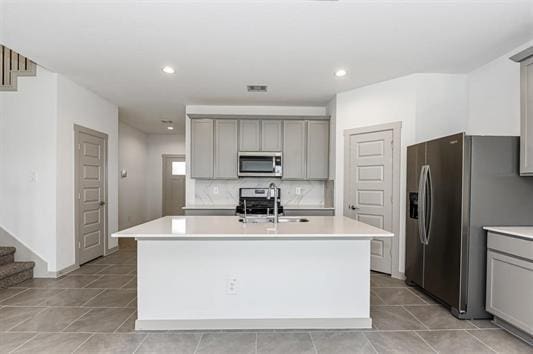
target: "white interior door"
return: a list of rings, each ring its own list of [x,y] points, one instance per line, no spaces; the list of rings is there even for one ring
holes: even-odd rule
[[[392,232],[392,223],[393,159],[393,130],[388,130],[368,133],[349,135],[349,155],[348,162],[349,174],[348,189],[345,202],[345,215],[379,228]],[[392,254],[392,239],[375,239],[371,241],[371,269],[380,272],[391,274]]]
[[[79,264],[85,263],[104,254],[105,235],[106,201],[105,178],[106,180],[106,142],[104,138],[81,131],[78,131],[78,150],[77,161],[78,165],[77,184],[79,186],[78,195],[78,209],[79,213],[78,222],[78,232]]]
[[[169,156],[163,156],[163,216],[172,215],[184,215],[183,207],[185,206],[185,160],[183,157]]]

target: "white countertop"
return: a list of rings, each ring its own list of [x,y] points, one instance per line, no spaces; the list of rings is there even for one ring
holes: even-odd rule
[[[123,238],[158,239],[281,239],[368,239],[379,237],[393,237],[392,233],[371,226],[343,216],[320,216],[306,217],[310,222],[299,222],[279,223],[276,228],[273,223],[250,223],[244,224],[238,221],[239,217],[235,216],[167,216],[112,234],[112,237]]]
[[[511,236],[525,238],[533,241],[533,226],[506,226],[504,227],[484,227],[484,230]]]
[[[213,210],[229,209],[234,210],[236,207],[236,205],[210,204],[203,205],[187,205],[181,209],[188,210],[200,209]],[[327,207],[320,205],[283,205],[284,209],[291,210],[333,210],[335,207]]]

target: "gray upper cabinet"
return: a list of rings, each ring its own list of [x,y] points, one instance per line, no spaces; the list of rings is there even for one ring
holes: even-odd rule
[[[306,121],[302,120],[284,120],[283,125],[283,179],[306,179],[306,147],[307,143],[306,134]]]
[[[238,143],[238,120],[233,120],[224,119],[222,120],[215,120],[215,134],[214,165],[214,177],[222,179],[233,179],[238,177],[237,173]]]
[[[191,178],[213,178],[213,141],[214,143],[213,134],[213,119],[193,119],[191,122]]]
[[[239,120],[239,151],[260,151],[261,146],[260,142],[261,132],[261,120],[244,119]]]
[[[307,179],[328,179],[329,175],[329,121],[308,121],[307,144]]]
[[[279,120],[261,120],[261,151],[282,151],[282,122]]]
[[[521,156],[520,171],[522,175],[526,175],[533,176],[533,55],[521,62],[521,144]]]

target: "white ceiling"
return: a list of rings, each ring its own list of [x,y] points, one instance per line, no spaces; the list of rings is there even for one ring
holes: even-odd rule
[[[63,74],[120,106],[121,118],[147,133],[166,132],[159,120],[166,119],[183,122],[185,104],[294,105],[324,105],[335,93],[415,72],[463,73],[473,69],[533,38],[533,1],[527,1],[328,1],[93,1],[8,1],[1,8],[5,44],[50,69]],[[251,94],[246,91],[246,84],[267,84],[270,92]],[[176,67],[176,75],[169,76],[159,70],[166,64]],[[342,80],[334,76],[335,70],[342,67],[349,72]],[[183,124],[178,122],[178,131],[183,129]]]

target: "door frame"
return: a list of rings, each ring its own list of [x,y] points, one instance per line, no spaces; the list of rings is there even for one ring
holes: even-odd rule
[[[188,174],[187,167],[188,167],[185,154],[162,154],[162,160],[161,158],[162,164],[162,177],[161,182],[162,180],[161,193],[161,215],[165,214],[164,213],[165,203],[164,197],[165,181],[165,159],[168,158],[182,158],[183,160],[186,164],[185,185],[185,197],[187,194],[187,178]]]
[[[399,248],[400,226],[400,210],[401,206],[400,193],[400,177],[401,155],[401,137],[402,121],[350,129],[345,129],[343,133],[344,137],[344,191],[348,191],[350,171],[349,165],[350,149],[350,136],[355,135],[372,133],[391,130],[393,135],[393,148],[392,189],[392,225],[394,236],[392,241],[391,256],[391,276],[400,279],[404,279],[404,275],[399,270]],[[343,196],[343,216],[348,210],[348,203]]]
[[[75,171],[74,192],[75,216],[75,265],[79,267],[80,263],[79,259],[80,247],[80,223],[81,219],[80,212],[80,207],[81,195],[79,182],[79,178],[81,175],[80,166],[80,141],[79,134],[83,133],[104,139],[104,203],[105,201],[103,217],[104,215],[104,256],[109,255],[108,244],[108,162],[108,135],[106,134],[80,125],[74,124],[75,141],[74,148],[74,166]]]

